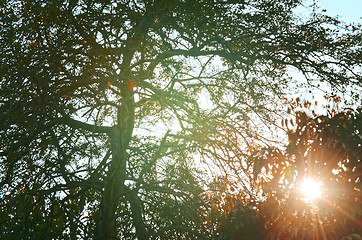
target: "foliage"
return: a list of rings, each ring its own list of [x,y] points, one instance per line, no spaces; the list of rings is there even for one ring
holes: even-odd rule
[[[258,173],[257,161],[247,162],[254,146],[269,140],[265,130],[275,125],[281,111],[279,100],[294,83],[286,71],[291,67],[301,71],[310,83],[316,78],[337,88],[352,86],[354,91],[361,86],[361,75],[358,69],[361,64],[361,30],[359,26],[346,26],[337,20],[315,12],[308,19],[300,20],[294,16],[293,9],[300,4],[300,0],[281,0],[233,1],[211,0],[190,1],[174,0],[85,0],[71,1],[63,0],[12,1],[2,0],[0,7],[0,60],[1,64],[0,95],[0,198],[0,230],[2,238],[19,239],[39,238],[150,239],[174,239],[216,238],[219,234],[217,227],[220,221],[210,215],[218,198],[225,211],[217,213],[226,219],[233,198],[213,192],[214,197],[209,197],[204,190],[210,186],[208,175],[223,175],[229,183],[233,183],[235,199],[252,206],[258,196],[257,181],[252,172]],[[330,147],[337,148],[342,144],[333,142]],[[290,144],[290,154],[298,155]],[[290,135],[298,140],[301,135]]]
[[[258,223],[265,227],[264,231],[268,234],[268,239],[340,239],[348,235],[360,235],[362,211],[361,196],[361,142],[362,110],[330,111],[325,115],[310,117],[304,112],[296,112],[294,127],[288,131],[289,143],[285,151],[273,148],[263,149],[254,153],[253,164],[261,164],[260,171],[256,173],[260,179],[258,183],[262,185],[263,193],[266,199],[257,207],[258,211],[253,214],[264,218]],[[306,177],[315,179],[323,183],[322,188],[323,195],[320,199],[312,204],[304,201],[300,189],[301,182]]]

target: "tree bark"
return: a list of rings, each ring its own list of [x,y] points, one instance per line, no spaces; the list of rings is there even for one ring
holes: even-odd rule
[[[113,235],[115,226],[116,216],[116,210],[122,193],[122,189],[124,184],[126,166],[126,162],[124,156],[125,155],[122,150],[120,138],[121,138],[121,134],[116,133],[117,129],[115,128],[111,138],[112,158],[107,174],[107,177],[104,184],[104,189],[102,198],[100,206],[99,215],[97,223],[97,230],[95,239],[113,239]]]
[[[136,231],[136,235],[138,239],[149,239],[149,233],[147,229],[145,222],[144,224],[142,213],[143,211],[141,202],[137,195],[137,191],[132,191],[128,196],[127,200],[129,201],[131,209],[133,221]]]
[[[107,174],[107,177],[104,184],[104,189],[99,212],[99,216],[97,220],[96,239],[102,240],[115,239],[114,233],[116,232],[116,213],[119,202],[124,190],[124,184],[126,176],[127,155],[126,150],[132,137],[134,122],[134,102],[132,90],[128,90],[127,95],[123,97],[124,100],[118,112],[118,124],[114,126],[109,135],[111,144],[112,158]]]

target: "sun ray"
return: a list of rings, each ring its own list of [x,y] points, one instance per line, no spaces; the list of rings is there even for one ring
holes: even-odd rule
[[[306,202],[312,202],[320,198],[322,193],[320,188],[322,184],[310,178],[306,178],[301,184],[300,186],[300,190],[303,196],[302,200],[303,199]]]

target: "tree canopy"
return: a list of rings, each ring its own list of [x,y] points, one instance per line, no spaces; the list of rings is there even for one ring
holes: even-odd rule
[[[2,0],[0,7],[0,60],[1,64],[0,95],[0,236],[10,239],[48,238],[141,239],[200,239],[221,238],[238,229],[226,229],[235,216],[256,216],[244,229],[255,230],[267,226],[268,236],[275,239],[282,236],[270,235],[278,224],[265,223],[265,215],[257,203],[263,199],[266,206],[286,204],[285,198],[277,196],[273,184],[266,191],[262,174],[270,174],[279,181],[287,168],[292,179],[304,176],[305,157],[309,156],[337,185],[347,181],[353,193],[360,194],[361,128],[356,119],[360,122],[360,115],[347,111],[333,117],[310,117],[298,112],[295,132],[289,131],[290,142],[286,151],[278,150],[284,135],[279,121],[286,113],[284,98],[288,97],[289,90],[299,86],[300,81],[290,74],[290,68],[304,75],[306,85],[313,89],[320,82],[326,82],[334,91],[347,90],[352,93],[351,101],[359,102],[361,85],[362,39],[361,25],[347,25],[316,10],[307,18],[300,18],[292,11],[303,3],[299,0],[189,0],[46,0],[28,1]],[[268,163],[275,168],[266,169],[262,160],[274,156]],[[329,155],[335,151],[337,155],[315,160],[321,154]],[[341,172],[337,175],[330,175],[337,165]],[[355,195],[345,196],[356,205]]]
[[[314,239],[340,239],[344,236],[361,233],[361,185],[360,181],[361,175],[361,159],[362,155],[361,138],[362,122],[361,109],[338,112],[334,111],[324,115],[311,117],[304,112],[296,112],[295,127],[288,132],[289,138],[289,143],[284,151],[276,148],[265,148],[259,151],[255,151],[252,158],[254,164],[261,165],[264,170],[256,174],[261,178],[259,182],[266,197],[265,201],[258,207],[265,220],[266,231],[271,239]],[[300,190],[304,178],[318,180],[312,184],[320,183],[323,195],[311,205],[308,201],[303,200],[303,194]],[[273,177],[268,179],[268,175]]]

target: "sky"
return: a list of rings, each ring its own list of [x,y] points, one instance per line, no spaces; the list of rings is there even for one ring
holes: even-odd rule
[[[303,0],[303,5],[307,6],[311,5],[314,1],[318,1],[317,5],[320,7],[319,12],[323,9],[326,10],[325,14],[334,17],[339,16],[339,19],[347,23],[357,23],[362,24],[362,0]],[[308,94],[300,97],[305,98],[311,100],[310,97],[312,96],[306,96],[311,95],[317,99],[323,99],[324,92],[315,91],[311,94]],[[303,7],[299,7],[295,12],[301,16],[307,16],[310,12]],[[297,78],[304,78],[300,73],[292,71],[293,77]],[[329,88],[325,88],[321,87],[325,90]]]
[[[325,9],[327,10],[326,14],[334,17],[338,15],[340,19],[348,23],[361,23],[362,25],[362,0],[319,0],[318,5],[322,8],[320,9]],[[314,2],[312,0],[304,0],[305,5],[309,5]]]
[[[362,0],[320,0],[319,5],[323,8],[327,10],[326,14],[333,16],[340,15],[342,20],[352,23],[353,22],[358,23],[362,23]]]

